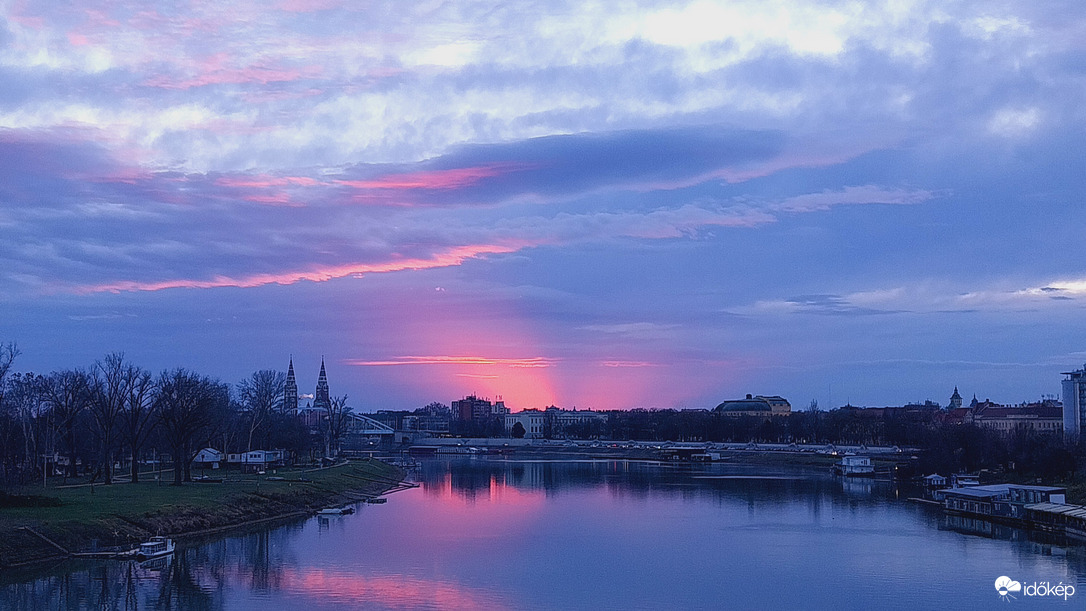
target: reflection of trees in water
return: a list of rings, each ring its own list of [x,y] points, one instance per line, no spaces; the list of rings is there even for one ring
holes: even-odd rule
[[[145,609],[215,611],[223,608],[221,591],[205,589],[196,577],[194,566],[185,554],[180,554],[160,571],[150,571],[133,561],[100,561],[63,564],[66,573],[42,577],[33,581],[8,586],[0,590],[0,609],[49,609],[66,610],[99,609],[134,611]]]
[[[254,591],[273,591],[281,588],[283,567],[298,565],[291,543],[303,529],[303,523],[299,522],[271,530],[254,531],[246,535],[217,540],[189,551],[194,554],[193,561],[199,565],[201,580],[210,587],[224,587],[226,583],[243,584]]]
[[[202,566],[192,558],[196,554],[180,553],[163,573],[162,578],[158,581],[157,596],[148,608],[160,610],[184,610],[209,611],[223,608],[221,588],[205,588],[201,583],[200,575]]]
[[[39,574],[30,581],[0,587],[0,609],[51,609],[64,610],[101,609],[133,611],[144,610],[196,610],[211,611],[223,608],[223,592],[230,588],[247,587],[259,591],[280,589],[283,567],[296,564],[290,543],[302,529],[301,523],[244,535],[211,541],[201,546],[180,550],[168,560],[162,558],[140,564],[133,561],[82,561],[61,563],[46,575]]]
[[[552,492],[562,489],[602,485],[606,479],[605,465],[610,463],[594,462],[515,462],[480,459],[450,459],[442,460],[424,461],[419,471],[419,481],[427,493],[440,496],[448,486],[456,495],[472,500],[480,492],[488,491],[493,487],[511,487]]]
[[[615,497],[644,498],[659,496],[695,499],[709,497],[721,500],[738,497],[754,506],[792,502],[799,498],[809,499],[812,513],[819,513],[824,503],[851,508],[888,502],[889,486],[885,483],[834,479],[820,471],[727,464],[662,463],[618,460],[606,461],[514,461],[473,458],[452,458],[424,461],[419,472],[419,480],[427,494],[440,496],[449,491],[462,498],[471,499],[496,487],[512,487],[523,490],[540,490],[549,495],[575,489],[604,488]]]

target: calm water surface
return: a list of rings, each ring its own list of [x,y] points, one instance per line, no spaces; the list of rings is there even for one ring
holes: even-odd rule
[[[425,461],[415,476],[421,487],[392,495],[385,505],[361,505],[353,516],[319,518],[182,548],[168,566],[147,568],[128,562],[67,563],[34,573],[0,576],[0,609],[206,609],[210,610],[483,608],[492,609],[888,609],[1086,608],[1086,549],[1030,539],[1019,531],[966,520],[948,521],[940,512],[908,502],[888,484],[838,480],[817,471],[724,464],[689,466],[620,461],[567,462],[461,459]],[[1069,600],[1021,596],[1008,602],[1001,600],[992,584],[1002,574],[1019,581],[1073,584],[1078,593]]]

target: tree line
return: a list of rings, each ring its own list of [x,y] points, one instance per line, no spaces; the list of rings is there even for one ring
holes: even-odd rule
[[[859,409],[838,409],[823,411],[815,408],[793,412],[787,416],[766,417],[728,415],[713,411],[639,410],[609,412],[607,422],[576,425],[576,430],[560,431],[559,435],[584,438],[585,432],[599,438],[625,440],[736,442],[887,446],[911,447],[921,449],[914,469],[923,473],[975,472],[984,469],[1015,472],[1024,475],[1049,478],[1073,476],[1086,463],[1086,445],[1067,442],[1059,435],[1020,429],[1008,434],[971,424],[946,422],[940,409],[888,410],[874,417]]]
[[[334,454],[346,428],[349,412],[346,396],[334,397],[332,409],[320,419],[316,430],[311,430],[285,407],[285,372],[261,369],[233,386],[182,367],[153,373],[127,360],[123,353],[111,353],[86,368],[61,369],[47,374],[13,373],[13,366],[20,352],[15,342],[0,343],[0,486],[25,483],[53,476],[72,477],[89,474],[94,481],[110,484],[118,477],[117,464],[128,463],[127,480],[138,483],[141,464],[168,458],[173,470],[173,484],[191,481],[191,462],[200,450],[209,446],[230,454],[257,449],[285,449],[296,457]]]

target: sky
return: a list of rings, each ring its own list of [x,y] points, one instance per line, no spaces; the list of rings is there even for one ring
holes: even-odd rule
[[[409,409],[474,393],[522,408],[705,408],[748,394],[781,394],[795,406],[901,405],[930,398],[945,405],[956,385],[964,396],[1015,404],[1059,392],[1060,373],[1081,367],[1086,358],[1086,9],[1079,0],[1035,2],[900,1],[572,2],[133,1],[89,0],[76,3],[0,0],[0,342],[15,341],[22,352],[13,369],[40,372],[86,366],[114,351],[152,371],[182,366],[230,383],[293,360],[302,392],[314,388],[322,357],[334,396],[346,394],[354,410]]]

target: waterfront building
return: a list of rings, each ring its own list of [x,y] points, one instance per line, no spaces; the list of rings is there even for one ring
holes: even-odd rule
[[[528,408],[515,413],[510,413],[505,416],[505,426],[506,430],[511,432],[515,424],[519,422],[525,431],[524,438],[533,439],[543,438],[546,430],[547,413],[543,411],[535,408]]]
[[[578,410],[575,408],[571,410],[563,409],[552,405],[546,408],[545,412],[559,430],[564,430],[571,426],[595,423],[605,424],[607,421],[607,415],[603,413],[590,410]]]
[[[1063,373],[1066,377],[1062,382],[1063,414],[1063,428],[1065,436],[1068,440],[1077,441],[1086,427],[1086,364],[1083,369]]]
[[[509,433],[518,421],[525,429],[525,438],[544,438],[589,437],[598,436],[603,426],[607,423],[608,417],[606,413],[592,410],[564,409],[552,405],[542,410],[535,408],[528,408],[515,413],[506,413],[505,418],[505,428]]]
[[[993,518],[1003,518],[1013,520],[1025,520],[1028,516],[1028,509],[1041,503],[1061,504],[1065,502],[1066,489],[1061,487],[1012,484],[993,484],[989,485],[946,489],[939,491],[946,510],[950,512]]]
[[[784,415],[789,415],[791,411],[790,403],[785,399],[779,396],[754,396],[747,394],[745,399],[725,401],[714,408],[715,412],[731,416],[739,416],[743,415],[765,417]]]
[[[1042,530],[1059,533],[1082,540],[1086,540],[1086,506],[1076,505],[1059,502],[1044,502],[1025,506],[1026,521],[1032,526]]]
[[[510,412],[500,395],[493,404],[490,400],[480,398],[473,394],[451,403],[452,414],[461,420],[481,422],[489,420],[492,416],[499,416],[503,417]]]
[[[950,512],[955,512],[983,516],[997,515],[997,502],[1009,500],[1009,490],[1006,484],[986,486],[974,486],[945,489],[941,491],[945,509]]]
[[[1062,487],[1043,486],[1033,485],[1020,485],[1017,484],[1009,486],[1009,498],[1010,502],[1020,504],[1029,504],[1049,502],[1054,503],[1064,503],[1066,498],[1066,489]]]
[[[936,473],[935,473],[924,476],[923,480],[925,488],[930,491],[945,488],[947,485],[947,478]]]
[[[870,457],[864,456],[847,455],[842,457],[840,461],[834,466],[834,472],[840,475],[853,477],[858,476],[874,476],[874,469]]]
[[[1051,399],[1046,399],[1039,402],[1027,403],[1013,407],[996,404],[986,400],[970,410],[966,420],[982,428],[997,431],[1008,436],[1020,431],[1042,434],[1059,435],[1064,429],[1063,408],[1059,402]]]

